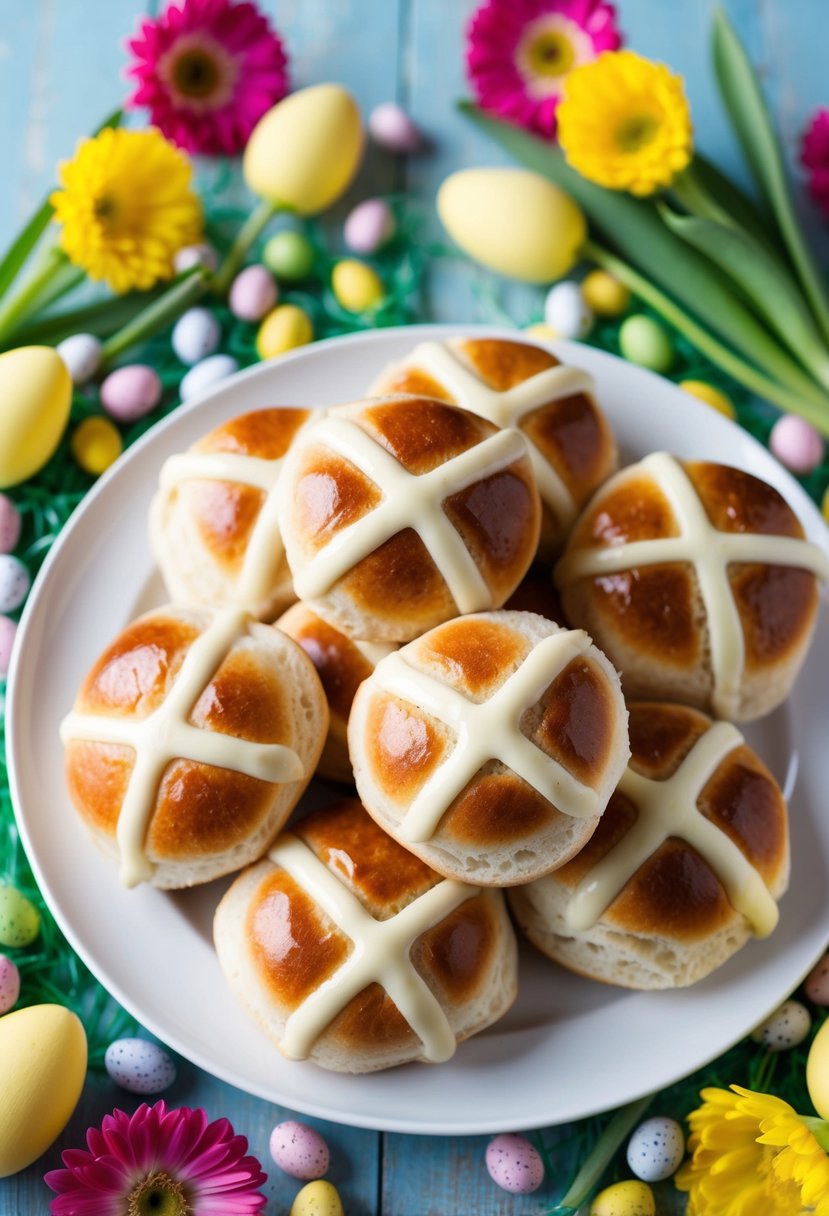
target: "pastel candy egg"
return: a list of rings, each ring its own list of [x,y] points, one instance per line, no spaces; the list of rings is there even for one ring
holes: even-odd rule
[[[176,1076],[176,1066],[171,1056],[157,1044],[148,1040],[133,1037],[116,1040],[107,1047],[104,1059],[105,1069],[112,1080],[124,1089],[137,1094],[155,1094],[163,1092],[172,1084]]]
[[[586,222],[580,209],[570,197],[542,176],[524,169],[488,167],[464,169],[453,174],[444,181],[438,192],[437,207],[441,221],[452,238],[468,256],[507,277],[532,283],[547,283],[562,278],[573,266],[586,235]]]
[[[422,141],[421,133],[411,118],[400,106],[393,102],[385,102],[378,105],[370,112],[368,123],[370,135],[378,145],[394,153],[411,153],[418,149]]]
[[[0,1178],[16,1174],[40,1157],[61,1133],[77,1104],[86,1074],[87,1052],[86,1036],[81,1022],[73,1012],[59,1005],[41,1004],[13,1011],[0,1019],[0,1092],[3,1096],[0,1106]]]
[[[82,333],[69,336],[57,345],[56,350],[64,362],[74,385],[79,386],[86,385],[95,375],[101,363],[102,344],[99,339],[91,334]]]
[[[0,946],[18,948],[26,947],[36,939],[40,930],[40,914],[31,901],[15,888],[10,886],[0,886]]]
[[[592,327],[594,319],[592,311],[584,299],[579,284],[571,281],[564,281],[553,286],[547,294],[544,307],[544,318],[547,325],[565,339],[579,339],[585,337]]]
[[[259,329],[256,340],[256,347],[260,358],[264,360],[277,357],[292,349],[305,345],[313,339],[313,328],[309,317],[301,308],[292,304],[285,304],[277,307],[264,319]]]
[[[208,309],[201,307],[194,307],[184,312],[177,321],[172,331],[171,342],[175,354],[182,363],[191,366],[215,352],[220,342],[221,334],[219,323]]]
[[[28,593],[31,583],[29,571],[23,562],[16,557],[9,554],[0,554],[0,613],[12,612],[22,604]]]
[[[829,955],[825,955],[810,972],[805,981],[805,995],[815,1004],[821,1006],[829,1006]]]
[[[121,367],[109,374],[101,384],[100,393],[101,404],[110,416],[123,423],[133,422],[143,417],[154,409],[159,403],[162,393],[162,386],[159,376],[153,368],[143,364],[134,364]]]
[[[823,460],[824,448],[823,441],[818,431],[810,423],[796,415],[784,415],[776,421],[770,433],[769,444],[771,450],[781,463],[797,474],[805,475],[813,471]]]
[[[297,282],[306,278],[312,270],[314,261],[314,249],[306,237],[295,231],[287,229],[273,235],[265,245],[262,254],[264,264],[278,279],[288,282]]]
[[[20,976],[19,971],[15,963],[5,955],[0,955],[0,1014],[6,1014],[17,1002],[20,991]]]
[[[629,361],[657,372],[665,372],[671,367],[674,357],[674,352],[666,330],[657,322],[651,318],[643,315],[635,315],[624,321],[619,332],[619,341],[622,354]]]
[[[65,429],[71,404],[72,382],[65,364],[56,351],[49,347],[30,346],[0,353],[0,489],[15,485],[36,474],[53,454]]]
[[[329,1150],[325,1140],[319,1132],[305,1124],[297,1121],[285,1121],[274,1127],[269,1140],[270,1153],[278,1167],[291,1176],[305,1181],[321,1178],[328,1170],[330,1159]]]
[[[784,1051],[795,1047],[805,1040],[811,1028],[811,1016],[808,1010],[801,1002],[794,1000],[787,1000],[773,1013],[753,1031],[751,1037],[772,1051]]]
[[[730,398],[723,392],[707,382],[689,379],[679,382],[678,387],[711,407],[724,416],[732,420],[736,420],[736,411]]]
[[[391,210],[387,203],[380,199],[369,199],[357,205],[348,216],[345,222],[343,233],[346,245],[355,252],[366,254],[373,253],[392,238],[395,230],[395,221]]]
[[[668,1117],[655,1116],[640,1124],[632,1134],[627,1146],[627,1162],[632,1172],[640,1179],[649,1183],[667,1179],[677,1171],[685,1154],[685,1141],[682,1129],[677,1121]]]
[[[821,512],[824,519],[829,523],[829,485],[822,496],[821,505]]]
[[[485,1156],[486,1166],[492,1180],[501,1188],[514,1194],[529,1194],[538,1189],[544,1178],[544,1167],[540,1155],[532,1144],[523,1136],[516,1134],[500,1134],[492,1139],[487,1147]]]
[[[829,1018],[820,1026],[809,1050],[806,1067],[806,1083],[813,1106],[822,1119],[829,1119]]]
[[[191,401],[205,394],[219,382],[234,374],[238,369],[237,359],[225,354],[214,354],[194,365],[183,378],[180,385],[180,397],[183,402]]]
[[[216,271],[218,264],[218,257],[214,248],[205,242],[183,247],[176,252],[173,259],[174,270],[178,275],[195,266],[201,266],[211,272]]]
[[[536,341],[547,343],[552,343],[558,340],[561,335],[549,325],[545,322],[540,322],[529,325],[524,331],[526,335]]]
[[[335,1187],[327,1181],[312,1181],[302,1188],[296,1196],[290,1210],[290,1216],[345,1216],[340,1197]]]
[[[332,272],[332,289],[336,298],[343,308],[351,312],[358,313],[364,312],[379,304],[385,294],[382,282],[374,270],[365,264],[354,259],[344,259],[336,264]]]
[[[628,308],[630,301],[630,291],[626,286],[608,272],[601,270],[596,270],[589,273],[581,283],[581,290],[584,301],[598,316],[614,317],[622,314]]]
[[[0,553],[10,553],[15,547],[19,539],[22,525],[22,521],[20,513],[15,505],[7,495],[0,493]]]
[[[123,450],[123,442],[119,432],[112,422],[102,417],[89,417],[80,423],[73,433],[70,442],[70,451],[78,464],[86,473],[97,476],[107,470],[117,459]]]
[[[251,322],[259,321],[275,306],[278,298],[278,289],[271,274],[265,266],[256,264],[247,267],[238,274],[231,285],[228,301],[231,312],[239,319]]]
[[[0,679],[4,679],[7,675],[10,667],[12,652],[17,632],[17,623],[5,616],[0,616]]]
[[[655,1198],[652,1190],[645,1182],[629,1180],[613,1184],[596,1195],[590,1207],[590,1216],[655,1216],[656,1211]]]

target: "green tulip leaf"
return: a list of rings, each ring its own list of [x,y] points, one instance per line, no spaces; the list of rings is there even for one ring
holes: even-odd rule
[[[51,220],[54,210],[47,197],[12,243],[0,262],[0,298],[14,280]]]

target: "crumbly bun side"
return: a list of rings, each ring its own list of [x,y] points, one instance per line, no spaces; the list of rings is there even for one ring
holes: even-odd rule
[[[354,946],[345,933],[279,865],[267,857],[237,877],[215,910],[214,937],[219,961],[230,988],[270,1038],[282,1051],[288,1018],[322,983],[332,982]],[[458,1043],[502,1018],[517,994],[517,944],[501,892],[470,890],[470,897],[414,941],[409,956],[416,971],[440,1004]],[[348,800],[302,819],[294,831],[376,921],[391,918],[440,882],[440,877],[380,831],[355,800]],[[381,985],[376,981],[345,1002],[313,1044],[307,1057],[322,1067],[344,1073],[368,1073],[423,1058],[423,1044]],[[286,953],[278,948],[288,931],[294,935],[295,948]]]
[[[585,646],[560,672],[553,672],[541,698],[520,713],[520,724],[508,723],[503,729],[517,731],[595,792],[597,812],[581,818],[566,811],[556,786],[556,767],[549,765],[549,797],[537,790],[499,758],[489,759],[442,810],[432,837],[414,842],[403,835],[407,812],[425,784],[439,773],[458,745],[458,730],[410,701],[383,689],[384,663],[358,689],[349,723],[349,747],[358,791],[369,813],[391,835],[444,876],[485,886],[504,887],[529,882],[561,865],[583,848],[593,833],[628,760],[627,715],[617,674],[603,654],[585,640]],[[473,702],[488,701],[544,639],[568,632],[534,613],[501,611],[457,619],[430,632],[401,651],[406,663],[438,684],[460,692]]]

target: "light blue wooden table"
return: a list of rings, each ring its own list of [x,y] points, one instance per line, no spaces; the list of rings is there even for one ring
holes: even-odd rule
[[[431,151],[404,164],[374,150],[344,206],[368,195],[405,189],[429,204],[445,174],[463,165],[497,163],[504,158],[454,112],[454,100],[464,95],[462,32],[477,0],[262,0],[288,45],[293,85],[338,80],[354,92],[365,112],[381,101],[396,99],[410,111],[431,141]],[[56,161],[72,153],[76,140],[118,105],[124,94],[122,43],[144,8],[138,0],[0,0],[0,249],[51,186]],[[482,1164],[486,1137],[424,1138],[351,1129],[310,1120],[322,1129],[332,1149],[331,1179],[340,1190],[348,1216],[501,1216],[533,1216],[553,1204],[567,1179],[551,1179],[530,1199],[513,1198],[492,1185]],[[726,0],[726,7],[760,72],[791,160],[807,118],[817,105],[827,103],[825,0]],[[706,0],[620,0],[621,24],[629,44],[640,53],[666,62],[685,77],[699,147],[733,172],[738,158],[720,111],[708,60],[707,41],[712,5]],[[58,1165],[59,1146],[82,1145],[85,1129],[118,1104],[131,1110],[136,1102],[104,1077],[90,1074],[79,1108],[56,1148],[22,1175],[0,1182],[0,1216],[22,1216],[47,1211],[48,1193],[41,1180],[44,1169]],[[268,1169],[268,1136],[273,1125],[290,1113],[244,1094],[182,1061],[179,1078],[168,1097],[176,1105],[203,1105],[212,1118],[227,1115]],[[439,275],[431,304],[434,320],[476,320],[474,273],[455,263]],[[286,1213],[299,1186],[271,1166],[268,1213]]]

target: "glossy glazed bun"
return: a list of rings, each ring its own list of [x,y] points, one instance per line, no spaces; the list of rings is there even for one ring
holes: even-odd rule
[[[349,1073],[370,1072],[415,1060],[443,1061],[452,1055],[457,1043],[491,1025],[507,1011],[517,992],[517,950],[502,893],[445,881],[383,833],[354,799],[309,815],[279,838],[267,857],[235,879],[216,911],[214,933],[220,964],[233,991],[288,1058],[309,1059],[326,1068]]]

